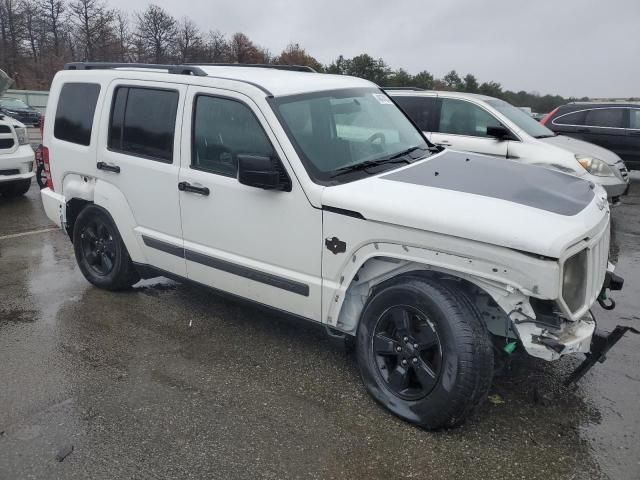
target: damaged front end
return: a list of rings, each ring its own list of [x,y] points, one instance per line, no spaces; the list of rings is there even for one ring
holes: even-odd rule
[[[530,306],[534,314],[530,315],[522,308],[512,310],[509,315],[509,327],[521,342],[526,351],[531,355],[549,361],[556,360],[567,354],[584,353],[587,357],[568,377],[566,384],[575,383],[587,373],[595,364],[604,362],[608,351],[628,332],[640,334],[640,331],[632,327],[617,325],[613,331],[607,333],[597,328],[595,317],[589,309],[581,318],[573,320],[564,317],[561,310],[555,307],[554,303],[530,299]],[[610,291],[622,290],[624,280],[613,272],[613,266],[609,265],[597,300],[604,309],[611,310],[615,307],[615,301],[609,297]]]

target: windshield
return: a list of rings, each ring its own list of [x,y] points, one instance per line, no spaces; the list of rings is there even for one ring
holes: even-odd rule
[[[18,99],[10,98],[2,98],[4,99],[0,99],[0,106],[7,108],[14,108],[25,109],[30,107],[22,101]]]
[[[522,110],[502,100],[495,99],[493,100],[488,100],[487,103],[497,110],[515,124],[527,134],[536,138],[550,137],[555,136],[555,133],[535,120],[528,114]]]
[[[376,88],[338,90],[276,98],[272,102],[289,136],[312,177],[322,182],[344,175],[352,178],[379,172],[385,168],[381,166],[373,172],[367,167],[384,165],[388,168],[413,161],[419,157],[426,157],[429,146],[422,135],[388,97]]]

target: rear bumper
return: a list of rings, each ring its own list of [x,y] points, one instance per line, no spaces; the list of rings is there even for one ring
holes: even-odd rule
[[[45,188],[40,191],[44,210],[48,218],[62,229],[65,222],[66,206],[65,197],[55,192],[48,188]]]

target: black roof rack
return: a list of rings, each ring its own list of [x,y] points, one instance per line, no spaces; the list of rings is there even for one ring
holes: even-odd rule
[[[197,66],[189,65],[161,64],[129,63],[95,62],[73,62],[65,64],[64,69],[67,70],[98,70],[105,69],[128,68],[154,69],[159,70],[166,70],[171,74],[175,74],[201,76],[207,76],[206,72]]]
[[[317,73],[312,67],[301,65],[291,65],[269,64],[252,64],[230,63],[200,63],[192,65],[211,66],[220,66],[239,67],[262,68],[266,68],[291,71]]]
[[[425,89],[418,87],[405,86],[403,87],[382,87],[383,90],[398,90],[417,91],[425,91]]]

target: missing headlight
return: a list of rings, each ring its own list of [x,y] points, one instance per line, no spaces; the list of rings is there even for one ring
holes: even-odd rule
[[[582,307],[585,301],[586,295],[587,267],[587,250],[585,249],[566,260],[563,269],[563,281],[562,294],[564,300],[571,312],[575,312]]]

